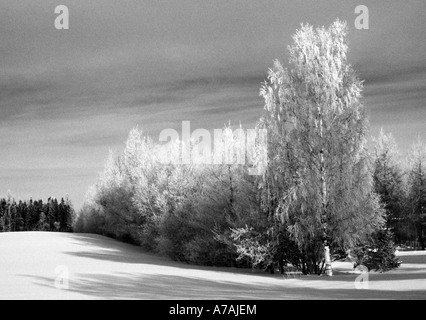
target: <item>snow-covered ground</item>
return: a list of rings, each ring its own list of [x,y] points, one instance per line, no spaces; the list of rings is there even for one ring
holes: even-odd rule
[[[357,278],[361,275],[350,273],[352,264],[343,262],[334,263],[335,276],[331,277],[306,276],[284,277],[278,274],[272,275],[237,269],[189,266],[143,252],[140,248],[97,235],[37,232],[0,233],[0,299],[417,299],[426,299],[426,252],[398,252],[403,264],[398,270],[383,274],[373,273],[364,276],[368,276],[368,289],[357,289]],[[66,278],[68,272],[68,289]]]

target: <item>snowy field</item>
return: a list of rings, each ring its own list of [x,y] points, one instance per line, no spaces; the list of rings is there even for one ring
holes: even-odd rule
[[[426,299],[426,252],[398,252],[403,264],[398,270],[383,274],[368,273],[368,289],[356,289],[355,281],[359,275],[351,272],[352,264],[343,262],[334,262],[335,275],[331,278],[315,276],[297,276],[287,277],[231,268],[197,267],[170,261],[168,259],[145,253],[139,248],[97,235],[81,234],[30,232],[20,233],[0,233],[0,299]],[[68,289],[64,288],[66,281],[61,276],[66,277],[68,269]]]

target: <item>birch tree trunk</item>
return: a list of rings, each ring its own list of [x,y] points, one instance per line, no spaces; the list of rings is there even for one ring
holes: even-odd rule
[[[321,192],[321,222],[323,234],[324,257],[325,261],[326,269],[326,276],[332,276],[332,270],[330,254],[330,250],[327,241],[328,237],[327,226],[327,188],[325,167],[324,148],[322,144],[324,143],[323,126],[323,115],[321,110],[321,106],[318,106],[318,121],[320,140],[321,145],[320,156],[320,170]]]

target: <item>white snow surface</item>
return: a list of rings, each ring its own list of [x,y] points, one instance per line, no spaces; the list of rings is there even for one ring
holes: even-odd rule
[[[296,275],[285,277],[279,274],[271,275],[264,272],[233,268],[201,267],[172,261],[167,258],[144,252],[141,248],[113,240],[99,235],[43,232],[16,232],[14,233],[0,233],[0,299],[170,299],[363,299],[426,299],[426,252],[397,252],[403,263],[399,269],[386,273],[371,272],[361,276],[368,277],[368,288],[357,289],[356,282],[360,275],[353,272],[351,262],[333,262],[334,277],[312,275],[308,276]],[[68,288],[64,287],[66,283],[61,277],[67,274],[57,272],[68,270]]]

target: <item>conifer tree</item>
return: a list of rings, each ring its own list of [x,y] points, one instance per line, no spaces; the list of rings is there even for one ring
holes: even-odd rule
[[[395,239],[399,242],[405,237],[403,225],[406,220],[404,209],[405,194],[405,190],[403,178],[403,172],[400,166],[396,142],[391,135],[386,135],[382,129],[375,145],[373,157],[373,172],[374,192],[378,194],[386,212],[386,223],[390,233],[395,235]]]
[[[408,186],[409,190],[407,206],[409,213],[410,220],[411,220],[416,234],[416,238],[420,243],[421,249],[425,251],[426,241],[425,239],[426,235],[426,163],[426,145],[420,141],[420,138],[413,146],[410,157],[410,166],[408,182]]]

